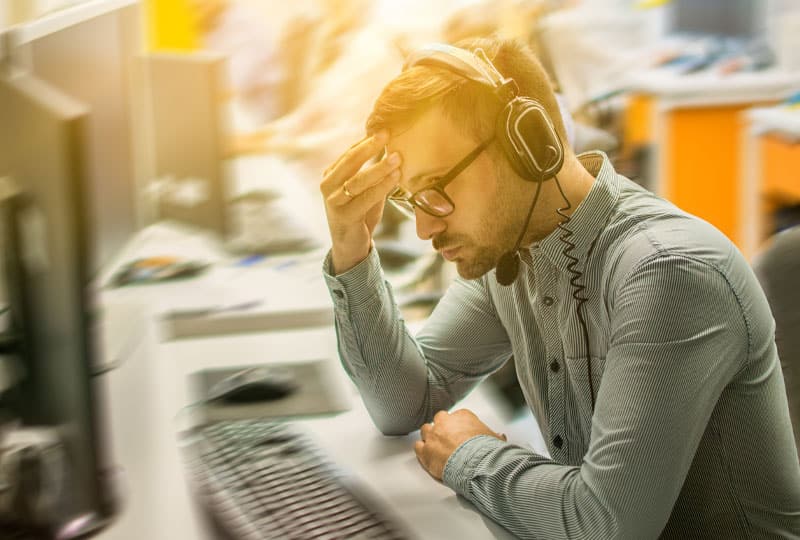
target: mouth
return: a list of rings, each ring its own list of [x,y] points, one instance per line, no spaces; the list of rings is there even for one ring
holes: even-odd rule
[[[441,249],[440,252],[445,259],[449,261],[453,261],[455,258],[460,248],[458,247],[453,247],[455,248]]]

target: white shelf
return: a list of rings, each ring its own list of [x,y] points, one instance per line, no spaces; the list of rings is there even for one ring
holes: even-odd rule
[[[20,46],[42,37],[82,22],[95,18],[124,7],[138,4],[140,0],[91,0],[46,14],[39,18],[12,27],[11,46]]]
[[[770,133],[778,134],[791,141],[795,142],[800,141],[800,108],[792,108],[784,106],[776,106],[778,107],[760,108],[756,108],[747,112],[747,116],[750,123],[750,130],[755,135]]]
[[[771,70],[723,75],[713,71],[705,71],[692,74],[679,74],[667,69],[653,69],[632,73],[624,85],[630,90],[660,96],[663,108],[717,106],[779,100],[783,99],[793,91],[800,89],[800,72],[791,72],[779,70]]]

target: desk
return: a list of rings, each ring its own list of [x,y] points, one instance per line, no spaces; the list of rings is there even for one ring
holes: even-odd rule
[[[101,275],[96,286],[103,306],[107,308],[122,305],[139,304],[161,323],[161,337],[168,339],[269,331],[312,326],[329,326],[333,324],[333,310],[321,270],[325,249],[305,253],[266,257],[257,262],[241,264],[243,257],[230,254],[213,234],[176,223],[161,222],[140,230]],[[160,257],[165,255],[209,263],[209,269],[197,277],[159,283],[112,288],[107,286],[116,270],[137,258]]]
[[[445,486],[437,483],[417,464],[413,449],[418,434],[394,438],[384,437],[375,429],[354,389],[338,366],[334,331],[331,327],[195,339],[164,341],[157,323],[150,321],[139,346],[117,369],[100,379],[108,401],[108,417],[112,428],[111,447],[115,459],[125,470],[125,504],[115,523],[100,536],[101,540],[119,540],[202,539],[208,536],[193,505],[184,474],[175,433],[189,416],[184,408],[191,402],[187,381],[189,373],[206,368],[257,364],[269,361],[308,360],[323,356],[332,358],[343,389],[352,396],[352,410],[337,416],[298,421],[334,460],[376,493],[412,533],[423,539],[473,539],[512,538],[507,532]],[[531,441],[531,426],[525,422],[510,424],[503,421],[486,393],[477,390],[462,405],[473,409],[494,429],[505,432],[510,440],[520,443],[528,441],[538,450],[545,446],[541,439]]]
[[[741,248],[745,243],[741,234],[743,219],[740,202],[746,179],[740,176],[742,158],[744,154],[742,112],[756,105],[773,103],[783,98],[800,85],[800,73],[769,71],[721,76],[712,72],[680,75],[662,70],[646,70],[631,75],[624,85],[633,92],[628,105],[624,139],[627,147],[650,142],[654,151],[654,158],[646,175],[651,189],[683,209],[712,223]]]

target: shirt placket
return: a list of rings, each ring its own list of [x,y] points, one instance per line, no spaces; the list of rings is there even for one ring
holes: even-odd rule
[[[567,458],[568,445],[566,430],[565,373],[563,366],[563,350],[558,325],[557,271],[545,257],[540,255],[534,258],[534,269],[537,285],[536,296],[534,304],[546,351],[547,395],[547,410],[550,430],[548,444],[553,458],[563,463]]]

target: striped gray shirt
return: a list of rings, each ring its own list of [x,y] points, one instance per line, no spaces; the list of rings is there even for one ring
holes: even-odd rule
[[[774,324],[765,298],[745,259],[721,233],[617,174],[604,154],[592,153],[580,157],[597,181],[568,224],[587,300],[582,309],[588,331],[589,351],[579,322],[560,230],[524,252],[519,278],[509,287],[497,285],[493,271],[477,280],[455,280],[416,339],[409,334],[382,275],[375,249],[360,265],[334,278],[327,259],[325,273],[334,303],[339,350],[344,368],[358,387],[375,424],[387,435],[412,432],[442,409],[448,409],[513,355],[520,385],[548,443],[551,459],[486,435],[464,442],[446,463],[444,482],[519,537],[540,539],[613,538],[800,538],[800,464],[792,433],[783,379],[774,341]],[[597,397],[593,413],[587,362]]]

